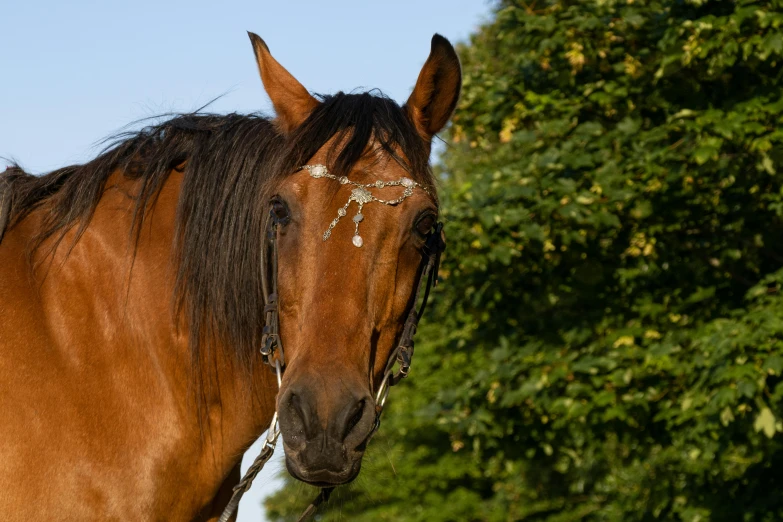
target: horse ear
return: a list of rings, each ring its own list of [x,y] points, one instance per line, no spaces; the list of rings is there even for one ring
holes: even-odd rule
[[[266,43],[256,34],[248,32],[254,51],[263,85],[273,104],[282,132],[289,133],[298,127],[310,114],[317,107],[319,103],[288,71],[273,58]]]
[[[424,139],[428,141],[446,125],[456,106],[458,100],[462,82],[460,62],[454,49],[447,39],[436,33],[431,40],[431,52],[420,73],[412,93],[405,105],[407,113]]]

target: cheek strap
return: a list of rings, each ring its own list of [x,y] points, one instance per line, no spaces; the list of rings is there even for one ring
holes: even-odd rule
[[[408,376],[414,351],[414,337],[418,327],[418,323],[426,308],[431,288],[437,285],[441,254],[445,249],[446,245],[442,222],[438,222],[433,230],[428,236],[422,251],[422,258],[418,278],[412,298],[412,303],[396,348],[392,352],[387,362],[379,388],[376,394],[376,418],[374,427],[371,435],[380,427],[380,417],[391,386],[398,384],[402,379]],[[399,369],[394,373],[394,366],[399,362]],[[421,303],[417,311],[416,305],[421,296]]]

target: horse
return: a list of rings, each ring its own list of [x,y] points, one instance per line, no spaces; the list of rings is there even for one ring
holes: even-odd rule
[[[439,204],[429,158],[433,137],[445,126],[455,108],[461,87],[460,63],[452,45],[437,33],[409,98],[402,106],[374,91],[314,96],[274,59],[263,39],[249,32],[262,83],[272,102],[275,116],[195,113],[179,114],[120,135],[94,160],[34,177],[15,165],[0,175],[0,487],[0,510],[6,519],[122,520],[217,520],[239,480],[242,453],[278,418],[289,474],[307,483],[327,488],[347,483],[358,475],[367,442],[376,428],[390,361],[410,321],[422,276],[422,253],[436,232]]]

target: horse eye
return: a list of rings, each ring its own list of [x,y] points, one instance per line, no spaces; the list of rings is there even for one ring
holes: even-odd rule
[[[426,214],[417,221],[415,226],[417,233],[423,236],[427,236],[431,231],[435,224],[436,220],[436,216],[432,214]]]
[[[273,200],[271,206],[271,213],[274,219],[279,223],[284,225],[287,224],[290,219],[289,211],[285,203],[279,200]]]

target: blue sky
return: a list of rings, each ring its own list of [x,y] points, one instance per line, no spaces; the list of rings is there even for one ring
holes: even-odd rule
[[[464,40],[489,12],[491,6],[485,0],[353,1],[250,2],[152,1],[115,2],[83,1],[2,2],[0,16],[0,157],[11,157],[36,174],[93,157],[98,150],[94,144],[133,121],[166,112],[194,110],[215,97],[225,95],[210,108],[215,112],[271,111],[269,102],[261,88],[246,31],[251,30],[265,39],[275,57],[312,92],[325,93],[362,88],[379,88],[400,103],[405,100],[427,55],[432,34],[437,31],[453,41]]]
[[[92,158],[100,148],[97,143],[135,120],[164,113],[193,111],[215,97],[224,95],[209,108],[214,112],[271,112],[271,104],[262,89],[246,30],[254,31],[266,40],[274,56],[312,92],[323,93],[378,88],[401,103],[406,99],[429,52],[430,39],[435,31],[455,42],[464,40],[490,13],[491,3],[486,0],[314,1],[136,1],[5,1],[0,3],[0,157],[13,158],[29,171],[37,174]],[[280,468],[281,457],[276,455],[272,471],[265,473],[244,500],[239,521],[260,521],[260,498],[278,485],[271,475]]]

